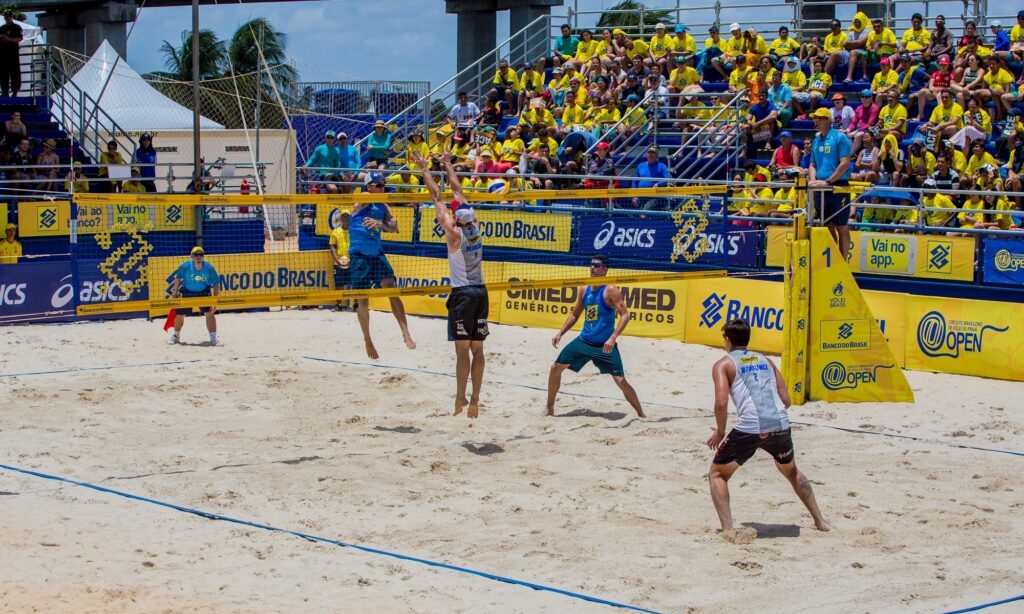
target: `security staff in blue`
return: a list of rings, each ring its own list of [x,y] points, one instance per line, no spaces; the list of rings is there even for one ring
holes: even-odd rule
[[[205,254],[203,248],[197,246],[192,249],[190,255],[190,260],[181,264],[175,272],[171,294],[172,298],[187,298],[211,296],[216,297],[220,292],[220,278],[216,270],[209,262],[205,261]],[[216,306],[200,307],[200,313],[205,315],[207,328],[210,338],[210,345],[215,346],[219,345],[215,314]],[[180,334],[185,318],[184,310],[177,310],[174,322],[174,331],[168,343],[173,345],[180,343]]]
[[[389,288],[395,286],[394,272],[384,253],[381,234],[385,232],[398,233],[398,224],[386,203],[355,203],[353,207],[349,225],[350,245],[349,249],[351,282],[353,289]],[[374,360],[380,358],[370,336],[368,298],[359,298],[357,302],[357,314],[368,357]],[[410,349],[415,349],[416,345],[409,332],[404,305],[398,295],[389,298],[392,311],[401,329],[406,346]],[[366,174],[364,180],[366,192],[373,194],[383,194],[385,189],[385,180],[381,173],[374,171]]]
[[[825,224],[838,246],[844,261],[848,260],[851,243],[851,237],[849,229],[850,206],[846,195],[836,193],[834,188],[848,186],[852,168],[851,161],[852,145],[849,138],[839,130],[832,128],[832,118],[829,109],[821,107],[812,114],[817,132],[813,140],[808,178],[808,188],[825,188],[823,196],[823,215]]]
[[[562,337],[584,314],[584,322],[581,334],[562,350],[550,370],[545,415],[554,416],[554,402],[560,387],[562,373],[567,368],[577,372],[589,362],[593,362],[602,374],[609,374],[622,391],[626,399],[640,417],[645,418],[637,393],[625,378],[623,365],[617,344],[617,340],[630,321],[630,314],[623,300],[622,292],[616,285],[582,286],[578,291],[576,302],[562,327],[552,339],[552,346],[557,348]],[[595,255],[590,260],[590,277],[603,277],[607,274],[609,263],[607,256]],[[615,322],[617,314],[620,320]]]

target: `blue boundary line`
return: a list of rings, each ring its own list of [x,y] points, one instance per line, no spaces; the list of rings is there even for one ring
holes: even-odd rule
[[[1013,597],[970,607],[942,613],[945,614],[963,614],[993,607],[1020,600],[1024,600],[1024,594]]]
[[[278,532],[311,541],[329,544],[373,554],[458,572],[541,591],[545,591],[590,602],[647,614],[663,614],[657,611],[612,601],[593,596],[544,585],[432,560],[318,536],[195,509],[93,484],[4,464],[0,464],[0,469],[16,472],[35,477],[61,482],[163,507],[213,520],[224,521],[273,532]]]

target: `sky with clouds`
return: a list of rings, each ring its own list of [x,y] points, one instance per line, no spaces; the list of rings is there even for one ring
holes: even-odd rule
[[[203,5],[200,9],[200,26],[214,31],[222,40],[228,40],[239,26],[252,18],[265,17],[277,29],[288,35],[287,51],[304,81],[381,80],[426,80],[436,87],[455,73],[456,16],[445,13],[445,0],[320,0],[298,2]],[[160,47],[164,40],[180,46],[181,32],[191,28],[191,7],[142,9],[130,33],[127,62],[140,73],[166,69]],[[565,15],[569,7],[580,10],[580,27],[593,26],[600,10],[614,5],[618,0],[565,0],[565,7],[555,7],[553,14]],[[760,15],[774,24],[792,17],[792,7],[782,6],[767,13],[761,8]],[[710,11],[687,13],[682,19],[691,23],[710,23],[714,17]],[[498,13],[498,42],[508,37],[508,11]],[[739,8],[723,12],[722,21],[742,20],[751,10]],[[664,0],[646,3],[652,6],[674,7],[691,3]],[[706,30],[693,32],[700,42],[706,35]],[[699,4],[711,5],[710,0]]]

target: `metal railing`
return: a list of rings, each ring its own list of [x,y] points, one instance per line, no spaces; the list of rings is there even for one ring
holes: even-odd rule
[[[100,152],[106,151],[108,139],[117,140],[120,151],[135,152],[136,142],[129,136],[128,131],[121,127],[112,116],[106,113],[95,99],[79,87],[47,50],[45,54],[46,82],[45,94],[50,103],[51,114],[57,121],[60,127],[81,149],[92,161],[98,161]]]

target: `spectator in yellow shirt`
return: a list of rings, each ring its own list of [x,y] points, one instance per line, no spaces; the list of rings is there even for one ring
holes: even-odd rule
[[[5,239],[0,244],[0,264],[16,264],[23,253],[21,243],[15,239],[17,227],[14,223],[7,223],[5,231]]]
[[[764,38],[760,36],[755,28],[751,27],[746,30],[743,35],[744,53],[746,55],[748,66],[756,66],[760,60],[760,58],[768,53],[768,46]]]
[[[122,193],[143,193],[147,191],[141,180],[141,172],[139,168],[133,166],[131,169],[131,178],[122,183],[121,188]]]
[[[875,19],[872,23],[872,28],[866,37],[863,48],[851,52],[849,62],[848,74],[845,81],[852,81],[854,72],[858,62],[862,64],[864,77],[868,75],[868,67],[880,62],[881,58],[891,56],[897,50],[897,42],[894,32],[890,29],[884,26],[881,19]]]
[[[658,23],[655,27],[655,34],[652,36],[648,45],[649,57],[651,63],[660,65],[665,73],[668,73],[668,65],[669,53],[672,49],[673,43],[673,38],[667,34],[667,26],[663,23]]]
[[[72,170],[67,177],[65,181],[64,186],[66,192],[83,193],[90,192],[88,180],[84,175],[81,161],[74,161]]]
[[[545,89],[544,78],[544,73],[535,69],[532,65],[526,64],[523,69],[523,73],[520,80],[518,107],[520,111],[527,109],[530,101],[542,95]]]
[[[851,25],[848,29],[850,34],[844,48],[849,51],[857,49],[863,49],[867,47],[867,38],[872,30],[871,26],[872,22],[864,12],[858,11],[851,21]]]
[[[583,64],[587,62],[593,57],[597,57],[600,42],[594,39],[592,31],[588,29],[584,29],[581,33],[581,37],[575,54],[574,61],[582,66]]]
[[[729,76],[728,83],[728,90],[735,93],[745,88],[747,84],[747,74],[749,71],[746,60],[746,56],[740,55],[734,59],[734,68]]]
[[[898,99],[899,91],[899,73],[891,69],[891,60],[888,56],[880,59],[880,70],[872,79],[870,89],[876,94],[876,103],[881,106],[887,103],[889,92],[895,92]]]
[[[877,126],[879,130],[879,135],[883,137],[887,135],[892,135],[899,141],[904,137],[908,115],[905,107],[900,104],[898,91],[890,90],[886,95],[887,104],[881,107],[878,115]]]
[[[351,278],[349,252],[350,243],[349,224],[351,217],[351,209],[344,208],[339,211],[339,225],[332,230],[329,240],[329,249],[333,262],[335,290],[344,290],[349,288],[351,284]],[[349,309],[351,300],[338,300],[335,307],[339,310]]]
[[[963,120],[964,110],[959,104],[953,101],[952,89],[946,88],[939,95],[940,103],[934,108],[928,121],[923,128],[928,131],[933,131],[941,138],[951,136],[963,127]]]
[[[669,76],[668,83],[668,88],[670,93],[680,93],[689,85],[695,85],[700,83],[701,78],[697,71],[692,67],[691,62],[687,60],[676,65]]]
[[[768,46],[768,55],[771,57],[773,64],[777,63],[787,57],[796,55],[799,51],[800,45],[799,41],[789,37],[789,31],[787,26],[781,26],[778,30],[778,37]]]
[[[493,87],[488,93],[488,97],[492,96],[499,100],[504,100],[507,104],[505,111],[505,115],[511,115],[515,113],[517,101],[517,94],[521,88],[519,76],[517,75],[516,71],[509,67],[507,60],[503,59],[499,61],[498,68],[492,80]]]
[[[901,38],[901,42],[897,52],[921,53],[928,48],[931,42],[931,36],[929,31],[922,26],[923,22],[923,16],[919,13],[913,13],[911,20],[911,28],[905,31]]]
[[[675,67],[679,68],[696,55],[697,50],[696,41],[693,36],[689,35],[685,24],[679,23],[675,27],[675,31],[676,35],[673,40],[671,56]]]
[[[734,62],[738,57],[744,54],[744,38],[739,23],[734,23],[730,25],[731,38],[718,45],[723,54],[711,59],[712,66],[723,78],[728,79],[735,67]]]
[[[1002,120],[1006,110],[1002,102],[1003,94],[1010,91],[1014,81],[1013,75],[1007,68],[1005,58],[991,57],[988,71],[983,78],[984,86],[976,91],[976,95],[982,102],[991,100],[995,106],[997,120]]]
[[[847,33],[843,31],[839,20],[832,19],[830,33],[825,36],[823,43],[823,52],[828,56],[824,68],[826,73],[831,75],[836,66],[849,60],[850,53],[844,48],[848,39]]]

